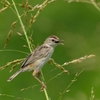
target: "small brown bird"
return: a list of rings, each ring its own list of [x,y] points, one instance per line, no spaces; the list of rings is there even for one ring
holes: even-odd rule
[[[21,70],[19,70],[10,77],[7,81],[9,81],[9,82],[15,78],[19,73],[26,71],[33,71],[33,74],[32,74],[36,80],[40,83],[41,83],[42,87],[42,88],[46,88],[46,86],[37,76],[37,75],[40,71],[42,67],[43,67],[46,62],[48,62],[48,61],[51,57],[54,51],[55,47],[59,44],[61,44],[61,41],[57,36],[53,35],[51,36],[50,36],[45,40],[43,44],[35,49],[25,60],[22,64],[21,68],[19,69]]]

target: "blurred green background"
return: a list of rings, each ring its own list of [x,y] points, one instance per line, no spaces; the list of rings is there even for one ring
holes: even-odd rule
[[[93,86],[94,88],[95,100],[100,100],[100,12],[92,5],[91,4],[75,2],[69,3],[67,1],[61,0],[57,0],[57,1],[47,5],[46,7],[40,14],[30,30],[33,34],[32,38],[33,38],[35,46],[42,44],[45,39],[49,36],[53,34],[64,40],[64,46],[60,45],[56,48],[55,52],[52,57],[57,63],[62,64],[65,62],[68,62],[75,59],[82,57],[86,55],[94,54],[97,56],[96,57],[84,60],[81,63],[71,64],[64,68],[68,70],[70,74],[71,75],[67,75],[64,73],[62,74],[50,81],[49,80],[53,77],[62,72],[58,69],[54,70],[56,67],[47,63],[42,69],[45,79],[47,83],[47,90],[48,94],[51,99],[52,100],[58,100],[58,99],[60,95],[71,82],[77,72],[79,72],[84,68],[86,69],[80,74],[75,83],[74,82],[70,88],[69,87],[70,92],[66,93],[64,93],[62,100],[90,100],[89,98],[91,95],[91,90]],[[28,98],[32,100],[46,100],[45,97],[44,92],[40,92],[39,90],[41,86],[40,85],[34,88],[31,88],[23,91],[19,91],[23,88],[25,88],[39,84],[36,80],[32,77],[31,72],[28,72],[22,73],[15,78],[12,82],[8,83],[6,80],[15,72],[21,67],[19,66],[16,67],[13,72],[9,73],[11,66],[9,66],[9,67],[2,71],[0,71],[0,94],[6,94],[16,96],[14,97],[16,98],[3,95],[5,96],[0,96],[0,100],[29,100],[24,98]],[[11,24],[18,19],[11,9],[8,9],[1,13],[0,14],[0,50],[4,49],[5,40],[8,33],[11,28]],[[16,32],[18,32],[23,33],[20,25],[18,21],[15,30],[11,37],[9,42],[5,50],[7,49],[11,49],[24,51],[29,53],[28,49],[23,47],[23,45],[27,45],[27,44],[24,37],[18,36]],[[6,63],[16,59],[24,58],[28,55],[17,52],[3,51],[4,52],[0,52],[0,66],[2,66],[6,64]],[[41,4],[44,0],[29,0],[29,2],[33,7],[37,4]],[[16,4],[21,15],[24,11],[24,9],[19,7],[18,4],[23,2],[21,1],[23,0],[16,0]],[[27,23],[23,18],[24,25],[27,27]],[[0,3],[0,9],[4,6]],[[34,14],[33,15],[37,12],[36,11],[32,13]]]

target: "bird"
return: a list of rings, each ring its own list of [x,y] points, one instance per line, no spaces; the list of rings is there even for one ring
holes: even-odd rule
[[[42,85],[42,88],[46,88],[46,84],[45,86],[44,82],[41,81],[37,76],[38,72],[39,74],[41,70],[45,63],[47,63],[51,57],[54,52],[55,48],[58,44],[63,44],[62,41],[63,40],[60,40],[57,36],[53,35],[50,36],[45,40],[43,44],[39,46],[30,54],[29,54],[23,62],[20,69],[11,76],[7,81],[9,82],[13,80],[19,73],[26,71],[30,71],[34,72],[32,74],[35,79]]]

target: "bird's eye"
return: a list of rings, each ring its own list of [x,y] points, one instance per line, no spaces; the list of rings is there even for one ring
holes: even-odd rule
[[[56,40],[52,39],[53,42]]]

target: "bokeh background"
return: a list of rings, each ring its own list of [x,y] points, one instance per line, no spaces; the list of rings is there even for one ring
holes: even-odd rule
[[[100,100],[100,11],[97,10],[92,4],[80,2],[75,2],[69,3],[65,0],[59,0],[47,5],[45,9],[41,12],[37,19],[37,21],[31,26],[33,27],[29,29],[31,30],[28,32],[33,34],[32,38],[33,38],[35,46],[42,44],[45,39],[49,36],[53,34],[64,40],[64,45],[59,45],[55,50],[55,52],[52,57],[57,63],[62,64],[81,57],[92,54],[97,55],[93,58],[87,59],[81,62],[82,63],[70,64],[64,68],[68,70],[70,74],[71,75],[66,75],[65,73],[58,75],[58,74],[62,71],[58,69],[54,70],[56,67],[47,63],[42,70],[46,81],[47,83],[47,90],[48,94],[51,99],[52,100],[58,100],[60,93],[62,93],[71,82],[73,78],[74,78],[76,73],[80,72],[81,70],[85,68],[85,70],[78,76],[77,81],[73,83],[69,89],[70,91],[63,94],[62,100],[91,100],[93,99],[89,99],[91,96],[91,90],[93,86],[94,90],[95,97],[93,100]],[[11,66],[10,66],[4,70],[0,71],[0,94],[6,94],[6,95],[2,95],[0,96],[0,100],[29,100],[24,98],[28,98],[32,100],[46,100],[45,97],[44,92],[40,92],[39,90],[41,86],[39,85],[37,87],[28,89],[23,91],[19,91],[23,88],[25,88],[39,84],[36,80],[32,77],[31,72],[30,73],[28,72],[22,73],[15,78],[12,82],[8,83],[6,80],[15,72],[21,67],[19,66],[16,67],[13,72],[9,73]],[[24,51],[29,53],[29,49],[22,46],[27,44],[24,36],[17,36],[19,35],[15,32],[19,32],[23,34],[23,32],[19,23],[20,22],[18,22],[14,31],[6,48],[7,49],[4,49],[5,40],[8,33],[11,28],[11,24],[15,21],[17,20],[17,16],[15,15],[11,9],[8,9],[1,13],[0,14],[0,50],[13,49],[16,50]],[[6,63],[16,59],[24,58],[28,55],[22,53],[10,51],[2,51],[4,52],[0,52],[0,66],[2,66],[6,64]],[[41,4],[44,0],[29,0],[29,2],[33,7],[37,4]],[[18,4],[22,3],[22,0],[15,0],[20,14],[24,13],[24,9],[19,7]],[[23,21],[26,28],[27,28],[27,23],[23,17]],[[48,81],[52,78],[57,75],[59,77],[52,79],[54,80]],[[4,6],[0,3],[0,9]],[[11,97],[7,96],[7,95],[12,95],[16,97]],[[34,10],[33,15],[37,12],[35,11]]]

